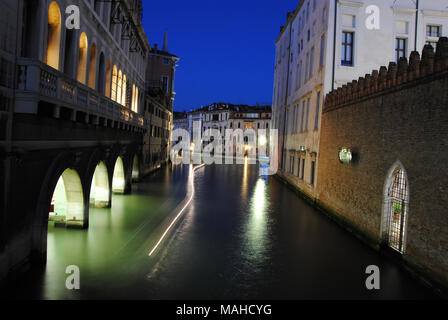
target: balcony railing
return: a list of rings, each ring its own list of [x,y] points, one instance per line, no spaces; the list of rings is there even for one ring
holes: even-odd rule
[[[37,103],[28,103],[31,96],[36,96],[40,99],[48,101],[54,104],[71,108],[76,111],[80,111],[90,115],[95,115],[113,121],[120,121],[140,127],[145,127],[145,121],[144,117],[121,105],[61,72],[52,68],[40,61],[34,59],[20,58],[18,62],[18,102],[16,106],[16,112],[27,113],[37,113]]]

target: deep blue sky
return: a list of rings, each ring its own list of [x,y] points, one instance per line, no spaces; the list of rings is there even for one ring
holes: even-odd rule
[[[286,22],[286,13],[295,9],[300,0],[169,0],[165,1],[143,0],[144,8],[143,24],[152,47],[156,42],[161,48],[163,40],[164,30],[168,29],[168,50],[180,57],[179,66],[176,71],[175,88],[176,94],[175,111],[194,109],[215,102],[228,102],[238,104],[272,103],[275,49],[274,42],[279,34],[280,26]]]

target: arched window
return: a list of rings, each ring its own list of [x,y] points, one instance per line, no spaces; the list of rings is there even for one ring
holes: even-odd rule
[[[106,93],[105,92],[105,84],[106,70],[104,53],[101,52],[100,57],[99,55],[99,60],[98,79],[98,92],[100,92],[102,94]]]
[[[122,98],[121,103],[123,106],[127,106],[126,104],[127,100],[126,102],[127,88],[127,79],[126,75],[123,75],[123,79],[122,94]]]
[[[118,74],[117,89],[117,97],[116,102],[120,104],[123,102],[121,102],[122,96],[122,79],[123,79],[122,75],[122,71],[120,69]]]
[[[117,67],[118,66],[114,65],[113,70],[112,85],[111,98],[114,102],[115,101],[117,100],[117,96],[118,78],[118,72]]]
[[[110,59],[107,63],[106,73],[105,86],[105,96],[110,98],[111,94],[111,63]]]
[[[132,101],[131,108],[134,112],[135,108],[136,94],[136,90],[134,89],[136,89],[135,85],[133,85],[132,90]]]
[[[401,163],[397,162],[390,170],[384,188],[383,214],[382,229],[382,239],[387,245],[401,253],[404,253],[405,245],[406,229],[409,200],[408,182],[405,171]]]
[[[89,69],[89,87],[93,89],[96,89],[96,77],[97,57],[97,52],[96,45],[97,44],[93,43],[90,50]]]
[[[86,73],[87,65],[88,44],[88,40],[86,35],[84,32],[80,35],[79,43],[79,47],[78,68],[78,76],[77,80],[82,83],[86,84],[86,79],[87,71]]]
[[[60,40],[61,38],[61,13],[58,4],[54,1],[49,5],[48,16],[48,35],[47,40],[46,63],[55,69],[59,69]]]
[[[136,90],[135,94],[136,92],[135,97],[136,95],[135,101],[134,112],[138,113],[138,109],[139,97],[139,90],[137,86],[136,85]]]

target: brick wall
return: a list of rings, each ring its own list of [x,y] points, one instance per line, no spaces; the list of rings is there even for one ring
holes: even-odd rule
[[[385,183],[395,163],[401,163],[406,173],[409,190],[408,221],[406,231],[406,241],[403,258],[411,266],[432,280],[448,287],[448,38],[440,38],[436,54],[431,46],[425,46],[421,61],[418,52],[413,52],[408,64],[406,59],[401,60],[398,66],[394,63],[343,87],[330,93],[327,97],[323,113],[317,191],[319,203],[347,222],[375,244],[381,244],[383,207]],[[350,164],[342,164],[337,157],[340,147],[349,147],[354,153],[354,161]]]

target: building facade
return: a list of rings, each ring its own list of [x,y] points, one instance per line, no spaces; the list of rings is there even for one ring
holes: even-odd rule
[[[176,56],[168,52],[168,43],[167,32],[165,32],[163,47],[160,51],[156,43],[148,55],[148,62],[146,72],[146,105],[145,114],[149,121],[148,131],[145,137],[144,147],[145,161],[148,165],[148,170],[150,171],[163,165],[169,161],[169,157],[171,146],[171,137],[174,126],[173,117],[173,109],[175,93],[174,88],[175,72],[177,64],[180,59]]]
[[[279,173],[311,198],[316,198],[316,177],[319,167],[320,130],[323,104],[325,95],[331,90],[368,73],[376,67],[406,56],[416,48],[421,48],[427,43],[435,43],[439,37],[448,33],[448,14],[446,1],[420,1],[420,6],[416,9],[416,2],[409,0],[391,1],[350,1],[342,0],[332,1],[302,0],[295,11],[287,14],[287,22],[281,31],[276,43],[276,52],[273,103],[273,127],[279,130],[278,153]]]
[[[448,199],[448,154],[445,150],[448,140],[448,38],[444,37],[439,40],[436,53],[431,46],[426,46],[421,57],[418,52],[412,52],[408,63],[403,57],[398,64],[392,61],[387,68],[383,67],[328,94],[322,116],[317,197],[318,204],[377,248],[381,247],[395,255],[416,273],[441,290],[448,289],[448,217],[447,213]]]
[[[174,130],[179,129],[185,130],[187,131],[189,130],[189,126],[188,115],[186,112],[174,112],[173,116],[174,120],[173,119],[174,126]]]
[[[89,206],[111,207],[112,192],[131,193],[132,182],[140,177],[141,147],[147,124],[143,115],[145,84],[145,69],[150,46],[141,23],[142,2],[138,0],[104,1],[70,0],[5,0],[0,3],[0,21],[3,26],[0,30],[0,179],[2,184],[0,202],[0,280],[10,272],[21,265],[33,261],[45,263],[49,225],[67,228],[89,228]]]
[[[222,149],[213,151],[221,154],[230,153],[237,153],[244,152],[244,150],[237,150],[237,146],[242,147],[250,142],[256,144],[260,141],[256,140],[262,138],[266,142],[267,153],[269,153],[269,147],[272,110],[270,106],[258,106],[236,105],[225,103],[214,103],[210,105],[193,111],[188,113],[188,129],[191,141],[195,141],[194,132],[194,128],[200,131],[202,137],[209,129],[215,129],[219,134],[222,144]],[[225,145],[226,139],[226,130],[241,130],[242,136],[236,135],[233,139],[234,143],[230,145]],[[202,143],[208,144],[207,140]],[[258,150],[254,150],[256,155]]]

